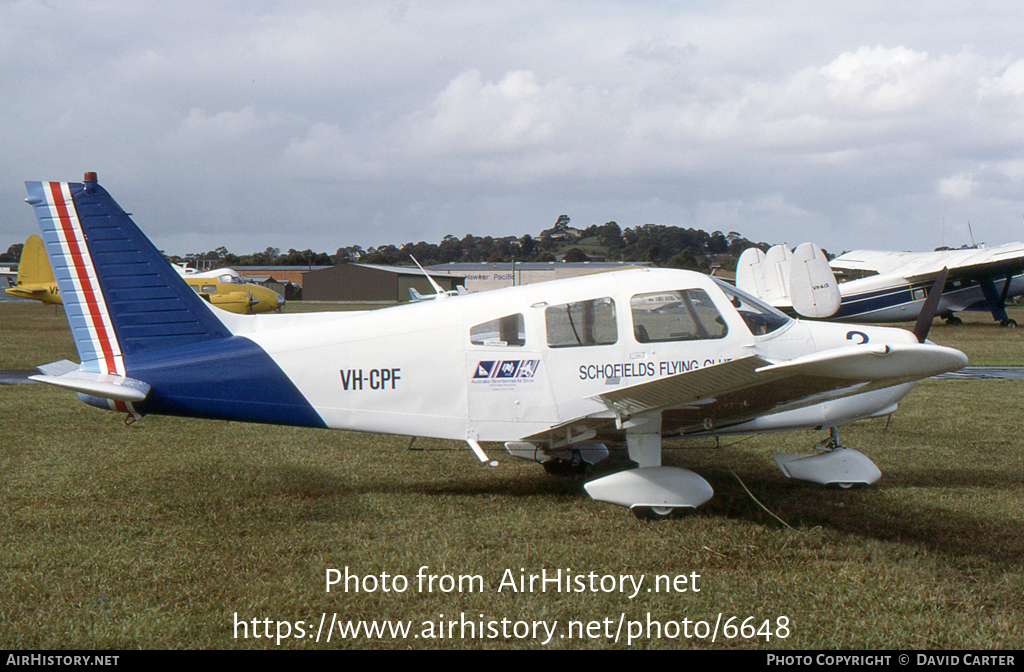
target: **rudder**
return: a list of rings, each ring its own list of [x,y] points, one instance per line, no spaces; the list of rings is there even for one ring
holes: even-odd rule
[[[123,356],[231,336],[230,332],[178,275],[131,219],[97,182],[95,173],[86,173],[84,183],[26,182],[29,195],[27,202],[34,208],[51,268],[61,295],[84,370],[124,375]]]

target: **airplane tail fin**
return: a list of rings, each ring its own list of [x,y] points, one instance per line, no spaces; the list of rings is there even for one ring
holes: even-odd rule
[[[42,239],[82,363],[82,371],[124,376],[123,356],[231,336],[230,332],[180,277],[124,211],[97,182],[95,173],[86,173],[83,183],[27,182],[28,202],[33,207],[41,229]]]
[[[28,182],[29,203],[33,206],[82,364],[60,362],[39,367],[42,374],[30,378],[76,391],[84,402],[102,408],[126,411],[137,417],[150,413],[323,427],[327,425],[274,359],[251,339],[233,333],[200,296],[193,291],[97,181],[94,173],[86,173],[84,183]]]
[[[822,249],[813,243],[803,243],[796,248],[789,264],[789,294],[794,310],[801,316],[817,319],[829,318],[838,311],[841,303],[841,295],[837,280]]]
[[[790,308],[803,317],[822,319],[834,315],[840,307],[841,295],[836,278],[822,250],[814,243],[804,243],[791,252],[786,245],[775,245],[766,254],[755,248],[746,249],[737,261],[737,287],[780,308]]]
[[[22,250],[18,268],[17,283],[26,285],[45,284],[54,284],[55,280],[46,254],[42,239],[38,235],[32,234],[26,240]]]
[[[792,307],[789,291],[789,264],[792,254],[786,245],[772,246],[766,254],[757,248],[749,248],[742,253],[737,263],[736,282],[738,288],[768,302],[775,307]]]
[[[766,294],[765,289],[765,253],[754,246],[743,251],[738,259],[736,271],[736,287],[756,297],[764,298]]]

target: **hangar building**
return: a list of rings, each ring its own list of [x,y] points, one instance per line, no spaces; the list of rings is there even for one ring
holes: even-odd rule
[[[345,263],[305,273],[302,279],[302,300],[327,301],[408,301],[411,297],[409,289],[414,289],[421,294],[432,295],[434,290],[422,272],[416,267],[402,267],[354,263]],[[465,282],[462,276],[445,272],[431,271],[430,275],[446,292]]]
[[[454,262],[427,267],[432,276],[436,273],[447,273],[463,277],[466,289],[472,293],[516,285],[529,284],[605,271],[618,270],[634,267],[651,267],[650,262],[523,262],[514,264],[505,262],[471,263]]]

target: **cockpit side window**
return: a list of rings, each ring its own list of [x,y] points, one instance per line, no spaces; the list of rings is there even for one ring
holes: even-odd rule
[[[470,329],[470,340],[473,345],[494,346],[500,346],[504,347],[513,346],[520,347],[525,345],[526,339],[524,318],[522,314],[515,314],[498,318],[475,326]]]
[[[699,340],[724,338],[728,332],[727,325],[707,293],[700,288],[633,295],[630,301],[635,341],[642,343]]]
[[[564,304],[548,307],[545,311],[546,328],[548,345],[553,348],[604,345],[617,343],[617,329],[615,303],[613,299],[606,297],[597,299]]]
[[[768,334],[792,322],[790,318],[780,311],[766,304],[733,286],[714,278],[713,278],[737,310],[751,332],[755,336]]]

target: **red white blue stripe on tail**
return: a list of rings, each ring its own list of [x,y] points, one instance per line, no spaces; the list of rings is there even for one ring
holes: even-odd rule
[[[28,202],[35,207],[43,238],[82,363],[82,370],[105,374],[124,375],[125,371],[120,348],[74,203],[69,183],[46,182],[42,183],[30,183]]]
[[[39,367],[42,374],[32,378],[78,392],[83,401],[96,406],[138,414],[151,413],[324,427],[325,423],[272,357],[252,340],[232,333],[211,307],[192,290],[110,195],[97,182],[95,173],[86,173],[84,183],[25,182],[34,209],[82,364],[63,362]]]

